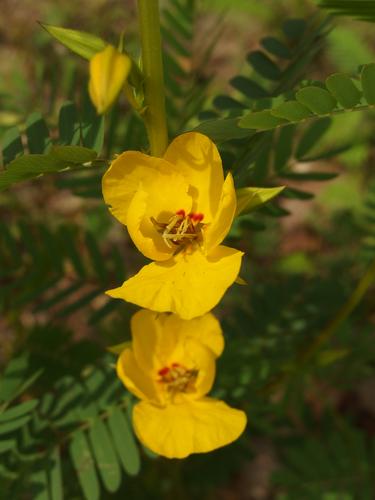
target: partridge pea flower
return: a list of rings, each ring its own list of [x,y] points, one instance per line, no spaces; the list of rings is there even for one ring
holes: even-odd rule
[[[215,373],[215,359],[222,353],[224,342],[219,323],[211,313],[189,321],[183,320],[175,315],[159,314],[146,310],[141,310],[132,317],[131,326],[133,341],[131,346],[123,350],[117,361],[117,374],[128,390],[141,400],[134,406],[132,419],[135,432],[142,443],[157,454],[170,458],[183,458],[193,453],[208,452],[231,443],[240,436],[246,425],[246,416],[244,412],[230,407],[222,401],[206,397],[213,384]]]
[[[152,157],[136,151],[125,152],[115,159],[103,179],[103,196],[113,215],[127,227],[130,236],[139,250],[154,262],[145,266],[139,273],[129,279],[120,287],[107,292],[111,297],[120,298],[157,312],[172,312],[187,320],[208,312],[218,303],[227,289],[237,279],[243,253],[221,245],[231,226],[236,210],[236,194],[231,173],[224,179],[221,160],[217,148],[209,138],[199,133],[191,132],[179,136],[169,146],[163,158]]]
[[[93,56],[90,61],[90,72],[89,91],[90,97],[97,110],[98,114],[103,114],[110,108],[118,96],[124,85],[131,68],[131,61],[129,57],[119,52],[113,46],[109,45],[107,47]]]

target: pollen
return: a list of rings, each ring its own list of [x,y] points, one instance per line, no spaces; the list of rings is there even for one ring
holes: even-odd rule
[[[173,363],[169,366],[165,366],[157,372],[159,376],[158,382],[162,384],[171,395],[174,395],[178,393],[192,393],[196,391],[196,387],[195,386],[199,371],[196,369],[189,369],[178,363]]]
[[[172,249],[174,245],[180,250],[189,246],[194,242],[200,243],[202,240],[202,233],[204,214],[200,213],[191,213],[187,215],[184,209],[180,209],[171,217],[167,223],[161,223],[152,217],[151,220],[157,231],[161,234],[163,239],[168,247]]]

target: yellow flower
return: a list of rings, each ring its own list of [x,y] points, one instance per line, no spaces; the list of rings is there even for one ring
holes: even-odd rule
[[[123,350],[117,362],[117,374],[128,390],[140,399],[133,409],[133,423],[136,434],[142,443],[157,454],[170,458],[183,458],[193,453],[208,452],[233,442],[240,436],[246,425],[246,416],[244,412],[230,407],[222,401],[206,397],[214,382],[216,357],[220,355],[224,346],[223,336],[218,322],[211,313],[189,321],[183,320],[175,315],[159,314],[146,310],[141,310],[132,317],[131,326],[133,339],[132,346]]]
[[[209,138],[199,133],[191,132],[179,136],[170,144],[163,158],[152,157],[136,151],[125,152],[115,159],[103,178],[103,196],[113,215],[126,226],[135,245],[147,257],[156,261],[144,267],[138,274],[126,281],[121,287],[108,291],[108,295],[128,301],[158,312],[174,312],[186,320],[207,313],[218,303],[227,289],[237,279],[243,253],[220,244],[228,233],[236,211],[236,194],[231,173],[224,179],[221,160],[217,148]]]
[[[90,97],[97,110],[98,114],[103,114],[111,107],[124,85],[131,68],[131,61],[129,57],[119,52],[112,46],[108,45],[105,49],[95,54],[90,61],[90,72],[89,91]]]

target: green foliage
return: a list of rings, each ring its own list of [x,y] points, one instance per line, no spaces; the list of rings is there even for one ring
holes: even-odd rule
[[[295,99],[286,101],[267,110],[251,112],[240,119],[239,126],[246,128],[260,130],[268,130],[301,122],[323,116],[332,116],[338,113],[367,110],[373,107],[375,100],[374,92],[375,84],[375,64],[369,64],[363,68],[356,85],[348,75],[337,73],[328,77],[324,89],[322,83],[302,88],[295,93]],[[359,90],[359,83],[361,83],[361,90]]]
[[[66,476],[66,469],[70,467],[74,470],[82,491],[83,498],[90,500],[102,497],[101,489],[110,492],[116,492],[121,484],[123,474],[132,476],[138,474],[140,467],[140,453],[135,441],[129,419],[131,402],[124,392],[113,370],[109,365],[110,358],[104,359],[101,364],[88,369],[79,377],[66,376],[57,381],[51,392],[47,392],[38,398],[17,404],[9,407],[9,400],[14,399],[18,392],[16,388],[28,385],[28,360],[24,357],[13,359],[1,380],[2,385],[6,385],[8,390],[12,385],[15,389],[5,396],[2,392],[2,411],[0,415],[0,451],[2,458],[0,472],[1,493],[9,497],[18,498],[30,489],[43,498],[55,500],[76,493],[70,472]],[[49,333],[54,334],[53,328],[49,328]]]
[[[41,23],[41,25],[52,37],[80,56],[88,60],[92,58],[96,53],[102,51],[106,46],[105,41],[98,37],[89,33],[84,32]]]
[[[103,253],[92,233],[80,231],[78,227],[71,225],[62,225],[54,231],[42,224],[33,226],[23,219],[11,232],[6,224],[0,224],[0,277],[2,284],[0,292],[0,310],[4,314],[11,309],[15,311],[31,306],[35,315],[51,312],[55,318],[65,318],[90,305],[94,299],[101,295],[115,283],[124,280],[125,271],[122,257],[117,248],[112,247],[109,253]],[[99,307],[91,310],[86,320],[91,324],[97,323],[121,305],[119,301],[107,300]]]
[[[104,119],[95,116],[92,106],[87,99],[80,117],[73,103],[65,103],[60,110],[58,128],[59,135],[57,140],[52,141],[50,132],[45,121],[40,114],[35,113],[27,119],[25,132],[27,139],[27,149],[22,146],[21,134],[18,128],[13,128],[6,132],[1,140],[3,161],[6,167],[4,171],[0,173],[0,191],[7,189],[15,183],[31,179],[43,174],[64,171],[68,169],[86,168],[93,165],[98,153],[102,150],[104,135]]]
[[[312,500],[317,498],[337,500],[361,498],[367,500],[373,499],[374,483],[375,440],[367,438],[364,433],[338,421],[333,423],[334,428],[323,436],[312,436],[286,446],[281,456],[284,466],[274,475],[274,481],[285,494],[280,494],[277,498],[291,500],[303,498]]]
[[[237,190],[237,208],[236,215],[243,215],[249,213],[259,206],[265,203],[279,194],[285,187],[276,187],[274,188],[244,188]]]
[[[195,118],[203,107],[207,99],[207,90],[213,77],[204,73],[216,42],[222,30],[222,23],[218,23],[216,27],[210,33],[208,37],[204,33],[198,40],[200,45],[199,58],[192,51],[197,34],[195,27],[198,16],[197,2],[193,0],[170,0],[162,12],[162,34],[165,45],[165,49],[163,53],[164,61],[168,119],[171,135],[174,136],[182,132],[188,125],[191,119]]]
[[[327,10],[333,14],[339,16],[349,16],[364,21],[371,22],[375,22],[375,6],[373,0],[320,0],[319,6]]]
[[[229,91],[212,99],[214,79],[207,67],[222,32],[222,19],[215,29],[196,34],[203,16],[197,1],[171,0],[163,4],[163,33],[170,137],[190,128],[206,133],[218,142],[225,169],[233,171],[240,198],[246,210],[236,221],[229,237],[247,254],[241,274],[248,286],[232,287],[219,311],[227,341],[224,355],[219,360],[214,395],[248,411],[249,428],[242,441],[223,450],[175,464],[161,460],[151,461],[152,454],[145,449],[141,479],[130,479],[139,473],[141,452],[135,442],[129,417],[133,402],[119,382],[114,370],[115,357],[103,355],[103,344],[116,343],[115,352],[129,340],[128,320],[133,308],[122,302],[106,298],[103,291],[119,284],[140,265],[126,241],[118,245],[118,228],[102,207],[101,176],[112,155],[128,149],[147,151],[147,139],[141,117],[119,102],[106,118],[106,130],[86,98],[63,104],[57,116],[42,117],[38,113],[22,120],[21,126],[7,130],[1,140],[4,169],[0,174],[0,187],[35,177],[34,185],[54,196],[85,198],[82,212],[69,214],[65,222],[22,202],[23,191],[11,189],[0,197],[7,202],[0,223],[0,309],[4,360],[10,359],[0,380],[0,498],[154,498],[178,498],[182,490],[186,498],[210,498],[218,495],[219,480],[229,481],[256,452],[257,439],[271,440],[279,467],[270,485],[275,498],[372,498],[374,445],[363,422],[345,413],[340,406],[347,392],[374,373],[373,306],[370,294],[357,311],[305,364],[302,357],[354,289],[363,263],[374,256],[375,195],[370,162],[355,174],[363,181],[364,212],[358,222],[351,209],[340,209],[333,219],[319,204],[307,223],[288,200],[309,200],[317,190],[316,183],[334,179],[343,166],[332,166],[326,161],[350,149],[371,147],[374,127],[372,112],[363,113],[359,136],[349,133],[349,141],[331,141],[337,126],[353,110],[368,110],[374,106],[374,64],[365,65],[357,76],[334,73],[324,82],[303,80],[326,69],[327,62],[322,53],[332,22],[311,15],[309,21],[288,18],[279,34],[263,36],[258,49],[248,55],[242,72],[230,79]],[[45,26],[58,39],[86,60],[102,47],[103,40],[84,33]],[[303,228],[288,220],[281,235],[279,219],[291,210]],[[363,237],[365,260],[356,262],[360,251]],[[266,201],[277,194],[281,205]],[[47,171],[54,174],[42,181],[39,176]],[[265,228],[266,219],[271,231],[256,231]],[[242,119],[250,129],[238,126]]]

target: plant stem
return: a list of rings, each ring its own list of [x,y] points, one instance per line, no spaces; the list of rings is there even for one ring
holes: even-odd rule
[[[158,0],[138,0],[139,21],[142,49],[142,68],[145,79],[144,83],[145,105],[146,109],[143,115],[149,139],[151,155],[159,157],[163,155],[168,145],[168,136],[165,105],[164,83],[162,53],[160,27],[159,8],[159,4]]]
[[[299,352],[294,366],[292,370],[285,373],[280,374],[275,382],[268,384],[265,388],[267,392],[274,392],[279,389],[309,363],[320,350],[322,346],[330,341],[339,328],[347,319],[353,311],[359,304],[369,288],[375,280],[375,258],[358,283],[356,287],[346,302],[333,318],[306,349]]]
[[[375,260],[374,260],[360,280],[356,287],[347,301],[338,312],[336,315],[320,333],[306,351],[302,355],[301,360],[302,364],[308,361],[318,352],[322,345],[328,342],[333,336],[337,330],[344,322],[358,305],[375,279]]]

